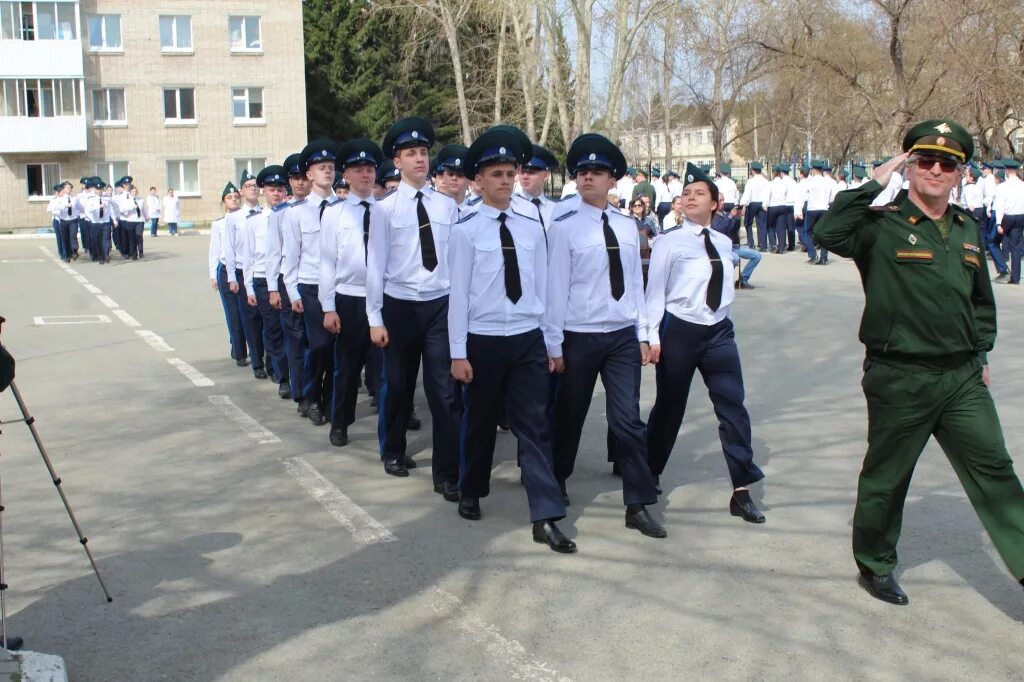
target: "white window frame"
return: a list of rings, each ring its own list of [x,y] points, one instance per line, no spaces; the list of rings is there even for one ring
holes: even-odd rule
[[[124,176],[130,175],[130,165],[128,161],[105,161],[95,163],[95,175],[112,185],[117,180]]]
[[[234,86],[231,90],[233,124],[238,125],[262,125],[266,124],[263,93],[264,95],[264,88],[257,86]],[[259,90],[259,95],[260,117],[250,117],[252,103],[252,91]],[[246,116],[242,117],[235,116],[234,106],[239,102],[244,106]],[[235,92],[240,90],[243,94],[240,96]]]
[[[43,78],[15,78],[13,79],[0,79],[6,92],[14,95],[16,103],[16,112],[12,117],[0,112],[0,118],[10,117],[29,118],[52,118],[68,116],[84,116],[84,109],[81,97],[81,79]],[[37,104],[40,113],[31,117],[28,113],[28,92],[30,83],[38,97]],[[45,115],[44,96],[44,91],[49,93],[49,101],[52,111],[51,115]],[[64,115],[63,98],[70,97],[72,113]],[[49,84],[50,88],[44,88],[44,83]],[[7,84],[13,82],[13,89]]]
[[[247,170],[251,175],[255,176],[257,172],[263,169],[266,165],[267,160],[266,157],[253,157],[249,158],[234,158],[234,168],[235,172],[234,176],[239,183],[243,170]]]
[[[198,159],[168,159],[165,164],[165,178],[169,186],[174,188],[176,196],[185,197],[197,197],[201,196],[201,182]],[[185,163],[196,163],[196,189],[193,191],[186,191],[184,186],[185,182]],[[171,174],[172,168],[171,164],[177,164],[177,178],[172,181]]]
[[[254,54],[263,54],[262,31],[262,18],[258,15],[233,15],[229,17],[229,44],[231,53]],[[250,39],[247,28],[247,20],[256,19],[258,47],[249,47]],[[239,30],[241,37],[241,46],[236,46],[233,37],[233,23],[237,21],[239,24]]]
[[[164,87],[161,91],[161,95],[163,99],[162,105],[164,109],[164,125],[172,127],[175,126],[193,126],[197,125],[195,87]],[[181,92],[186,89],[192,90],[192,102],[193,118],[181,118]],[[173,118],[167,117],[166,104],[166,94],[169,90],[175,92],[175,104],[177,117]]]
[[[61,181],[61,168],[59,162],[44,162],[40,163],[31,163],[25,164],[25,182],[26,196],[29,201],[47,201],[53,197],[52,186]],[[29,180],[29,167],[37,166],[41,167],[42,177],[42,194],[34,195],[30,193],[28,184]],[[47,166],[52,171],[56,167],[56,172],[48,181],[47,174]]]
[[[192,25],[192,16],[188,14],[163,14],[158,16],[158,36],[160,40],[161,48],[161,52],[167,54],[194,54],[194,43]],[[188,46],[179,46],[178,20],[185,17],[188,21]],[[165,19],[171,19],[171,38],[174,45],[166,46],[163,43],[163,37],[162,24]]]
[[[32,21],[32,38],[25,39],[23,29],[23,21],[22,2],[13,2],[7,1],[0,3],[0,40],[29,40],[33,41],[48,40],[76,40],[80,34],[80,28],[77,9],[77,3],[63,2],[58,2],[54,0],[40,0],[36,2],[30,2]],[[41,6],[52,9],[54,22],[52,27],[59,35],[40,36],[40,29],[38,20]],[[71,7],[73,22],[71,26],[71,35],[65,37],[61,28],[60,16],[62,8]],[[3,38],[3,25],[6,22],[10,38]]]
[[[93,125],[97,127],[127,127],[128,123],[127,114],[126,88],[96,88],[92,90],[93,104]],[[124,119],[119,119],[109,118],[112,108],[110,103],[111,99],[111,92],[120,91],[122,100],[122,105],[124,112]],[[101,94],[104,100],[103,104],[108,117],[104,119],[97,119],[95,115],[96,113],[96,98],[98,94]]]
[[[118,53],[123,54],[123,33],[120,14],[106,13],[96,13],[87,15],[86,23],[89,24],[89,20],[95,17],[99,19],[100,23],[100,30],[101,46],[92,46],[93,34],[90,27],[88,39],[86,45],[90,53]],[[116,20],[117,25],[118,45],[108,45],[108,21]]]

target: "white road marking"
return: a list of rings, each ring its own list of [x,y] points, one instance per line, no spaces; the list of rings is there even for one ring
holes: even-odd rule
[[[81,284],[86,285],[84,284],[89,284],[89,280],[85,277],[81,275],[75,275],[74,278]]]
[[[103,293],[101,289],[89,283],[82,284],[85,289],[91,293],[96,295],[100,295]]]
[[[248,436],[260,444],[280,443],[282,441],[276,435],[234,404],[227,395],[214,395],[209,397],[209,401],[218,408]]]
[[[68,273],[74,276],[77,276],[81,274],[77,272],[77,271],[70,267],[65,264],[64,267]]]
[[[97,299],[107,307],[112,309],[119,308],[119,305],[112,299],[108,296],[104,295],[97,295]]]
[[[135,333],[141,337],[149,345],[154,349],[161,352],[170,352],[175,349],[168,345],[160,336],[149,330],[135,330]],[[123,312],[115,309],[114,313]],[[135,324],[130,326],[138,326],[137,321]]]
[[[328,480],[302,457],[292,457],[283,462],[289,472],[331,515],[336,521],[350,532],[355,540],[368,545],[395,542],[398,538]]]
[[[119,308],[112,311],[115,316],[116,316],[129,327],[137,327],[141,326],[139,322],[126,311]]]
[[[105,323],[110,323],[111,319],[105,315],[83,315],[61,316],[37,316],[33,318],[35,326],[54,325],[102,324]]]
[[[178,370],[196,386],[201,387],[207,387],[215,385],[213,380],[208,378],[195,368],[182,360],[178,358],[168,358],[167,361]]]
[[[521,643],[502,634],[496,626],[486,623],[471,614],[459,598],[436,587],[432,594],[432,607],[438,614],[448,617],[452,623],[462,634],[485,648],[487,652],[504,664],[510,673],[509,678],[519,680],[531,680],[539,682],[569,682],[569,678],[561,675],[547,664],[532,658]]]
[[[6,259],[0,260],[0,263],[8,264],[31,263],[40,263],[45,261],[41,258],[15,258],[13,259]]]

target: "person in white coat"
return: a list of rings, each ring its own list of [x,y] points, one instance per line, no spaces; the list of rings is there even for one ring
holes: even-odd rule
[[[180,219],[180,199],[176,196],[174,188],[169,188],[167,194],[163,199],[162,214],[164,221],[168,226],[169,234],[173,236],[178,236],[178,223]]]

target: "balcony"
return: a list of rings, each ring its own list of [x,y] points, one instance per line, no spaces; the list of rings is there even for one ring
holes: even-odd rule
[[[84,73],[82,44],[80,40],[39,40],[33,41],[11,40],[0,40],[0,77],[9,78],[35,77],[40,78],[81,78]]]
[[[0,153],[72,152],[82,152],[87,150],[87,125],[85,115],[78,116],[30,117],[9,116],[0,117]]]

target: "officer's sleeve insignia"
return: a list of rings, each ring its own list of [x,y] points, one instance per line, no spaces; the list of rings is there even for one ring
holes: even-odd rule
[[[554,222],[559,222],[577,213],[575,209],[554,218]]]
[[[911,245],[916,245],[917,241],[916,235],[912,234],[911,234],[908,239],[908,240]]]
[[[981,269],[980,256],[973,254],[969,253],[964,255],[964,262],[972,266],[977,269]]]
[[[920,218],[916,215],[912,215],[907,218],[907,220],[911,225],[915,225],[919,222]]]
[[[286,202],[281,202],[270,209],[274,212],[279,212],[284,210],[292,204]]]
[[[963,243],[963,248],[969,251],[980,254],[980,247],[976,245],[969,243]]]

